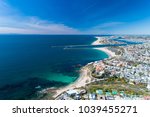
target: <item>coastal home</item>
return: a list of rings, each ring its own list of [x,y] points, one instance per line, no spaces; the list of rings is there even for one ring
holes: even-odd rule
[[[78,94],[76,94],[74,98],[76,100],[80,100],[81,98],[82,97]]]
[[[89,94],[89,99],[92,100],[96,100],[96,94]]]
[[[106,96],[105,99],[108,100],[114,100],[116,99],[112,96]]]
[[[108,100],[114,100],[116,99],[112,96],[111,92],[106,92],[106,94],[105,99]]]
[[[70,96],[74,96],[79,94],[77,90],[69,90],[65,92],[68,94],[66,95]]]

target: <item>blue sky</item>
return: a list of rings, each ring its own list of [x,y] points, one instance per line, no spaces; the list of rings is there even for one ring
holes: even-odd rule
[[[0,33],[3,34],[11,33],[26,34],[150,34],[150,0],[0,0]]]

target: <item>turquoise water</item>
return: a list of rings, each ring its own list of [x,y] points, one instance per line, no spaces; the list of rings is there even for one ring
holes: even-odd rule
[[[103,52],[97,50],[91,49],[71,49],[57,48],[53,48],[50,46],[65,45],[78,45],[91,44],[95,40],[94,36],[72,35],[0,35],[0,99],[30,99],[37,91],[35,87],[40,85],[41,88],[50,87],[58,87],[67,85],[73,82],[78,78],[79,74],[79,69],[83,66],[92,61],[103,59],[109,56]]]

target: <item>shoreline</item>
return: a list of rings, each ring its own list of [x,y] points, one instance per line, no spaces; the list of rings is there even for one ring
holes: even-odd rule
[[[81,69],[79,78],[74,82],[70,84],[67,86],[56,89],[56,93],[55,91],[56,95],[55,93],[52,97],[56,99],[57,97],[63,93],[68,90],[73,90],[71,89],[82,87],[86,85],[88,81],[89,82],[93,79],[87,74],[90,72],[87,65],[90,63],[86,63],[88,64],[81,68]],[[109,50],[105,47],[106,48],[93,48],[104,52],[109,56],[109,58],[112,57],[116,56],[115,53]],[[91,44],[92,45],[99,45],[103,43],[100,43],[100,39],[103,37],[95,37],[98,39]]]
[[[107,47],[102,47],[104,48],[94,48],[94,49],[102,51],[106,53],[109,57],[109,58],[117,56],[116,55],[116,54],[108,49]],[[100,41],[102,37],[95,37],[97,40],[92,43],[91,45],[99,45],[103,43],[100,43]]]
[[[87,74],[89,73],[89,69],[88,69],[87,65],[83,67],[82,67],[80,71],[80,75],[78,79],[74,82],[70,84],[67,86],[58,88],[58,90],[57,88],[55,93],[57,93],[53,95],[53,98],[56,98],[64,92],[68,90],[75,89],[73,88],[78,88],[86,85],[88,80],[89,82],[91,79],[91,77]]]

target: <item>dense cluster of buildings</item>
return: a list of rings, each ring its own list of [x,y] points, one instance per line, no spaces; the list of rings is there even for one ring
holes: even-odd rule
[[[132,81],[146,83],[147,83],[149,79],[150,81],[150,66],[147,64],[141,64],[134,62],[130,61],[129,63],[129,61],[125,61],[125,60],[118,57],[119,58],[113,58],[106,60],[97,62],[96,61],[93,65],[95,69],[95,74],[100,77],[100,76],[104,76],[103,74],[107,73],[107,76],[105,77],[109,77],[116,76],[122,78],[126,78]]]
[[[142,64],[143,63],[148,65],[149,63],[150,65],[150,43],[145,43],[147,44],[143,44],[130,46],[125,47],[124,50],[122,57],[127,60],[130,61],[132,61],[137,62]]]
[[[119,47],[122,52],[121,55],[116,57],[105,60],[100,61],[93,64],[95,69],[95,73],[99,76],[100,75],[102,75],[107,72],[110,76],[114,76],[114,75],[118,77],[125,78],[130,79],[128,80],[134,81],[138,83],[138,82],[147,83],[147,84],[149,88],[150,76],[150,43],[146,43],[135,45],[131,45],[123,47]],[[147,39],[146,37],[143,39],[139,38],[144,42],[145,38]]]
[[[137,42],[139,42],[150,43],[150,36],[144,35],[138,36],[140,35],[125,35],[121,37],[130,41]]]

